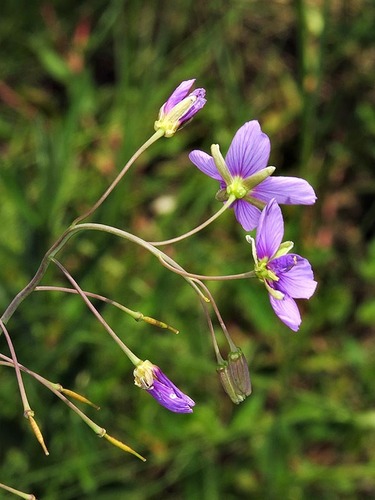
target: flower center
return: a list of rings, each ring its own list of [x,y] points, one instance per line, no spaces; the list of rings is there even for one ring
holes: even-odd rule
[[[249,190],[246,188],[243,182],[243,178],[238,176],[237,176],[233,178],[231,183],[227,186],[226,191],[229,195],[234,195],[237,199],[241,199],[245,197]]]
[[[273,281],[278,281],[279,279],[276,274],[267,267],[268,260],[269,259],[265,258],[261,260],[257,262],[256,262],[254,270],[257,277],[262,281],[268,280]]]

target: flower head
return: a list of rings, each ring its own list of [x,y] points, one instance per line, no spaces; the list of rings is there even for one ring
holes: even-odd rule
[[[316,198],[313,188],[303,179],[291,177],[270,177],[274,171],[276,167],[267,167],[270,151],[270,141],[267,135],[263,133],[258,122],[254,120],[246,123],[238,130],[233,139],[225,159],[221,155],[218,145],[213,145],[211,149],[212,157],[203,151],[195,150],[190,153],[189,158],[203,173],[220,182],[220,189],[216,197],[223,202],[233,194],[236,199],[232,205],[237,219],[247,232],[257,227],[261,211],[267,203],[274,197],[279,204],[301,204],[306,205],[315,203]]]
[[[255,240],[249,236],[245,237],[252,245],[253,255],[255,262],[255,272],[257,276],[265,285],[268,292],[272,308],[281,321],[294,331],[298,330],[301,323],[301,318],[298,308],[294,299],[299,298],[309,299],[316,289],[317,283],[314,279],[312,268],[308,260],[296,254],[287,254],[294,247],[292,242],[282,242],[284,231],[284,224],[280,208],[275,199],[272,199],[263,210],[261,214]]]
[[[191,413],[195,402],[176,387],[161,370],[159,367],[147,360],[142,362],[134,369],[135,385],[145,390],[158,401],[158,403],[165,407],[172,412],[183,413]]]
[[[234,403],[237,404],[241,403],[245,398],[252,393],[249,369],[245,357],[239,347],[236,351],[231,351],[228,356],[228,360],[221,362],[217,369],[223,387],[225,391]]]
[[[189,94],[191,88],[195,81],[195,79],[190,79],[192,80],[183,81],[174,91],[166,102],[160,109],[158,119],[154,125],[155,130],[164,130],[164,137],[172,137],[178,129],[179,129],[191,120],[194,115],[206,104],[205,93],[205,89],[201,88],[196,89]]]

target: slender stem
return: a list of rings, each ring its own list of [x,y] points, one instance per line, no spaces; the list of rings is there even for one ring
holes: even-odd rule
[[[190,231],[182,235],[168,240],[156,242],[148,242],[156,247],[178,242],[198,232],[206,227],[219,217],[224,211],[226,211],[235,200],[236,199],[234,195],[231,195],[222,207],[222,208],[206,221]]]
[[[129,315],[138,322],[139,321],[143,321],[147,323],[160,328],[169,330],[176,334],[180,331],[171,326],[166,323],[145,315],[138,311],[134,311],[119,303],[113,300],[101,295],[95,293],[84,291],[83,292],[85,295],[104,302],[118,308]],[[34,291],[55,291],[74,294],[79,294],[79,292],[75,289],[65,287],[55,286],[37,286]]]
[[[160,259],[161,257],[165,262],[169,262],[174,266],[184,272],[183,268],[176,263],[167,255],[144,240],[132,234],[114,227],[102,224],[92,223],[81,223],[83,224],[72,225],[67,229],[47,252],[44,257],[40,265],[38,270],[33,278],[24,289],[19,292],[9,305],[0,319],[6,324],[22,301],[32,292],[42,279],[51,260],[63,247],[72,236],[78,232],[85,230],[93,230],[106,232],[130,241],[139,245],[146,249]],[[207,301],[207,299],[202,294],[201,290],[192,282],[190,278],[184,277],[202,298]]]
[[[217,305],[211,293],[206,285],[200,281],[200,275],[190,275],[184,271],[181,272],[181,267],[173,261],[170,263],[165,262],[161,256],[159,260],[163,261],[167,268],[174,272],[183,276],[187,275],[192,278],[190,280],[196,283],[203,289],[205,295],[209,297],[209,301],[212,305],[223,332],[227,340],[232,351],[237,350],[237,346],[233,342],[231,338],[224,322],[221,315]],[[215,351],[218,361],[219,362],[223,361],[220,354],[217,344],[211,320],[210,320],[206,305],[206,304],[201,301],[206,315],[209,319],[208,323],[213,341]]]
[[[76,225],[81,222],[85,219],[89,217],[106,199],[114,189],[116,187],[137,158],[149,147],[160,138],[164,135],[163,130],[158,130],[139,148],[129,160],[115,179],[99,199],[89,210],[74,220],[72,225]]]
[[[23,300],[32,292],[42,279],[50,263],[50,258],[55,256],[66,243],[72,234],[72,230],[78,223],[91,215],[104,201],[118,184],[134,162],[147,148],[163,136],[163,132],[159,130],[152,135],[138,150],[130,159],[109,187],[97,202],[84,214],[80,216],[70,225],[45,254],[36,273],[29,283],[15,296],[1,317],[4,324],[6,324]]]
[[[104,319],[90,301],[85,294],[78,284],[70,274],[61,263],[54,258],[51,259],[77,291],[93,314],[103,326],[114,340],[128,357],[133,364],[136,366],[142,361],[121,341],[121,340]]]
[[[15,350],[9,334],[4,324],[0,319],[0,327],[2,330],[6,339],[11,355],[14,365],[17,380],[18,384],[23,405],[24,411],[25,416],[27,416],[28,412],[32,412],[28,400],[24,386]]]
[[[190,273],[177,269],[172,265],[168,264],[163,258],[160,258],[161,263],[167,268],[180,275],[187,278],[196,279],[207,281],[225,281],[256,277],[255,272],[251,271],[243,273],[231,275],[216,276],[202,275]]]
[[[36,497],[32,494],[25,493],[21,491],[8,486],[2,483],[0,483],[0,488],[1,488],[22,498],[26,500],[36,500]]]
[[[95,433],[98,437],[103,437],[116,446],[123,450],[132,454],[144,461],[147,460],[134,450],[120,441],[108,435],[106,429],[99,426],[59,391],[55,387],[53,383],[36,373],[19,364],[19,368],[27,373],[50,390],[58,397],[82,419]],[[0,361],[0,365],[15,367],[15,366],[11,359],[1,354],[0,353],[0,358],[7,361]]]
[[[206,295],[207,294],[209,298],[220,325],[225,336],[229,344],[231,351],[236,351],[237,347],[233,342],[228,331],[220,313],[219,309],[212,295],[207,286],[203,283],[199,281],[199,284],[203,289]]]
[[[174,267],[171,269],[178,269],[184,271],[184,269],[166,254],[141,238],[125,231],[114,227],[102,224],[94,223],[83,223],[71,228],[69,238],[78,231],[89,230],[93,230],[107,232],[116,236],[132,242],[146,249],[160,260],[162,258],[165,262],[169,262]],[[203,295],[201,290],[196,285],[193,280],[187,277],[183,277],[192,287],[200,297],[208,303],[209,299]]]
[[[99,428],[96,424],[90,420],[87,416],[59,391],[55,388],[55,384],[54,384],[47,379],[29,369],[23,365],[18,363],[16,365],[11,359],[4,355],[0,353],[0,358],[4,360],[0,363],[5,366],[12,366],[15,370],[19,369],[23,371],[34,378],[39,382],[50,390],[64,402],[68,406],[80,416],[85,422],[93,428],[90,424],[94,424],[95,426]]]
[[[39,283],[43,277],[50,263],[50,259],[56,255],[71,237],[74,226],[69,226],[64,232],[45,254],[36,273],[29,283],[16,295],[7,308],[0,319],[6,324],[20,304],[35,288]]]
[[[203,308],[209,328],[214,349],[217,360],[219,364],[223,363],[225,361],[224,360],[221,355],[217,341],[215,334],[213,325],[208,309],[207,304],[203,301],[201,299],[201,304]]]

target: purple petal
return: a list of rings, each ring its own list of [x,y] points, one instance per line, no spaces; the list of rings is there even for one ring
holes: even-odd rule
[[[257,255],[259,259],[266,257],[271,259],[278,249],[282,241],[284,230],[284,224],[281,210],[276,201],[272,199],[263,210],[260,217],[255,240],[256,244]]]
[[[173,92],[166,102],[163,107],[163,112],[166,114],[177,104],[183,100],[188,94],[190,89],[194,83],[196,79],[190,79],[192,80],[183,81]]]
[[[238,221],[246,231],[250,231],[254,229],[257,225],[261,214],[260,210],[246,201],[239,199],[234,202],[233,205],[235,216]]]
[[[182,124],[190,120],[199,110],[203,108],[207,101],[204,97],[206,92],[204,88],[200,88],[195,90],[189,95],[197,97],[196,101],[192,104],[188,111],[180,118],[181,124]]]
[[[181,391],[160,369],[159,370],[157,374],[157,378],[162,384],[171,388],[178,397],[182,399],[191,406],[195,406],[195,402],[188,396]]]
[[[272,308],[281,321],[294,331],[297,331],[299,328],[302,320],[297,306],[295,302],[292,298],[287,295],[282,299],[277,299],[270,295],[269,296]]]
[[[254,188],[252,194],[254,196],[262,201],[267,202],[274,197],[279,204],[298,204],[307,205],[314,204],[317,198],[313,189],[309,183],[306,180],[294,177],[285,177],[279,176],[277,177],[269,177]]]
[[[275,259],[269,263],[268,267],[275,272],[279,279],[274,285],[274,288],[281,291],[294,298],[300,298],[309,299],[315,291],[317,283],[314,279],[312,268],[308,260],[296,254],[290,254]]]
[[[189,155],[189,159],[204,173],[210,177],[214,179],[220,181],[224,181],[223,180],[218,171],[212,157],[206,153],[202,151],[198,150],[193,150]]]
[[[267,135],[261,131],[258,121],[254,120],[244,124],[236,133],[229,148],[226,158],[226,162],[230,171],[233,176],[237,175],[246,178],[267,166],[270,153],[270,141]]]
[[[185,400],[178,397],[173,390],[169,388],[157,381],[155,381],[153,387],[146,391],[160,404],[169,410],[173,412],[182,413],[192,413],[193,411],[191,407]]]
[[[193,411],[191,407],[195,406],[195,402],[176,387],[168,377],[162,372],[160,368],[153,364],[152,372],[153,374],[153,380],[151,388],[146,388],[147,392],[157,400],[160,404],[168,409],[168,410],[179,413],[190,413]]]

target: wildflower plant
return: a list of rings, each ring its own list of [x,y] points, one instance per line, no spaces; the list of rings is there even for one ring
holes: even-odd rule
[[[206,104],[205,89],[191,90],[195,80],[191,79],[181,83],[161,107],[154,125],[155,132],[134,154],[101,196],[86,212],[78,216],[46,252],[35,274],[30,281],[14,298],[1,316],[0,327],[10,351],[10,356],[0,353],[0,366],[14,369],[23,406],[23,413],[45,454],[50,454],[29,401],[23,381],[25,373],[51,391],[82,419],[95,433],[115,446],[145,461],[142,456],[128,445],[110,435],[75,405],[74,400],[98,408],[85,397],[46,378],[20,363],[7,325],[22,301],[35,291],[57,291],[77,295],[77,300],[82,300],[107,333],[134,366],[134,384],[146,391],[165,409],[177,413],[192,413],[196,402],[176,386],[153,361],[141,359],[120,339],[114,328],[109,325],[94,305],[92,299],[113,305],[137,320],[178,333],[176,329],[164,322],[135,311],[95,292],[84,290],[61,261],[65,244],[80,232],[98,231],[110,234],[139,246],[153,255],[166,270],[182,276],[195,293],[203,308],[217,361],[217,373],[225,391],[234,404],[242,403],[252,392],[248,363],[240,347],[234,343],[211,293],[205,282],[210,281],[257,278],[263,283],[276,316],[293,331],[299,330],[301,318],[295,299],[309,299],[317,287],[309,261],[296,254],[289,253],[293,246],[291,242],[282,243],[284,232],[284,222],[279,204],[314,204],[316,197],[313,189],[304,179],[274,176],[275,167],[267,166],[270,153],[270,141],[256,120],[245,123],[236,133],[224,160],[219,147],[215,143],[211,148],[212,156],[197,150],[190,153],[189,158],[202,172],[219,182],[217,198],[223,205],[212,217],[186,233],[167,240],[150,242],[121,228],[87,221],[117,186],[140,155],[156,141],[163,137],[170,138],[189,122]],[[256,229],[255,235],[243,235],[252,247],[254,263],[252,269],[240,274],[211,276],[196,274],[185,269],[160,248],[193,236],[216,219],[225,211],[233,208],[238,221],[246,232]],[[52,263],[67,281],[67,287],[40,284],[47,269]],[[215,329],[215,321],[229,345],[225,354],[220,351]],[[36,498],[27,494],[0,483],[0,487],[25,498]]]

